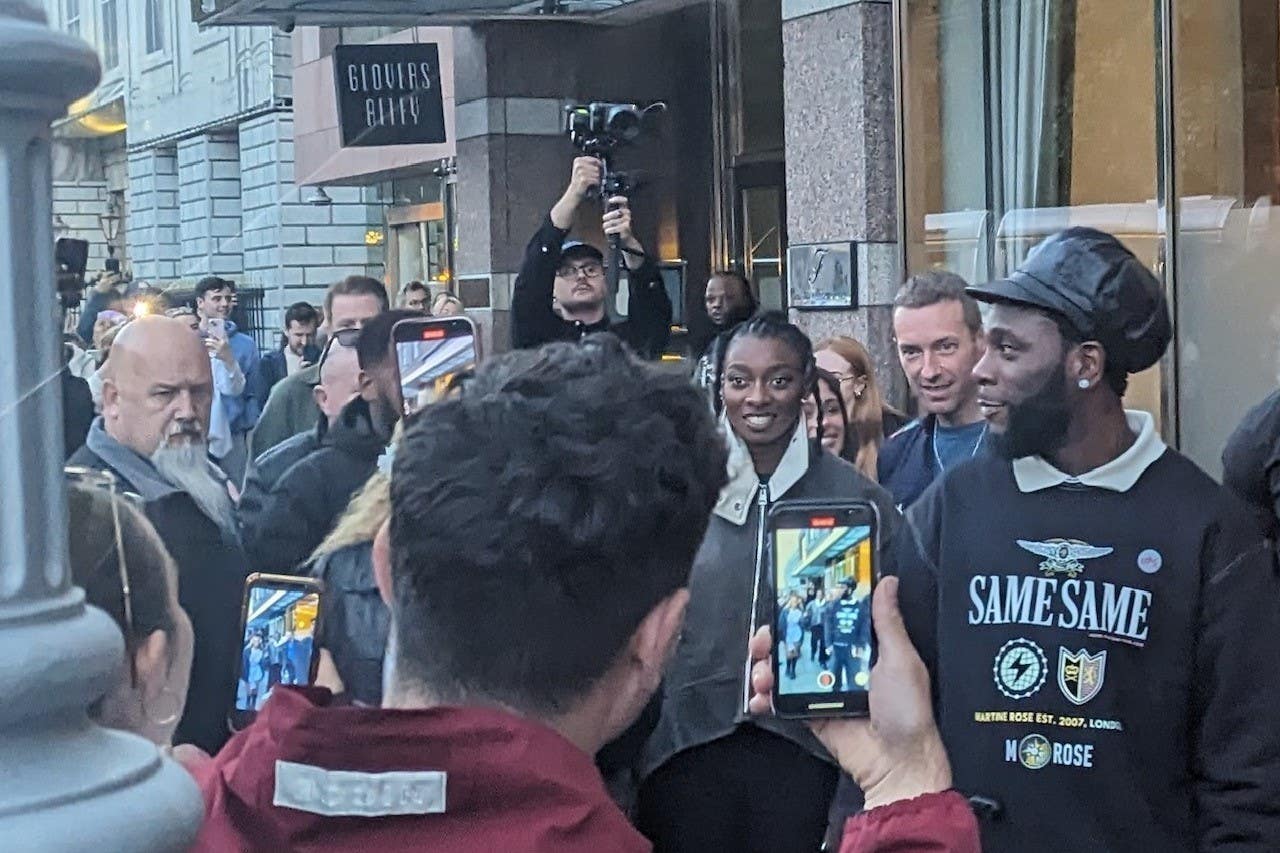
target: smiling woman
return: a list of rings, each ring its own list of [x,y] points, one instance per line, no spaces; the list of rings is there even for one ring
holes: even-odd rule
[[[692,571],[685,628],[667,677],[662,716],[645,753],[638,823],[659,850],[768,850],[783,853],[816,850],[822,840],[837,776],[833,760],[801,723],[765,716],[741,722],[743,695],[743,631],[763,614],[752,613],[753,583],[762,553],[758,548],[770,502],[782,499],[867,499],[876,503],[882,523],[881,548],[888,548],[898,517],[886,493],[845,461],[824,450],[816,437],[811,441],[802,413],[802,401],[814,392],[817,372],[809,339],[780,313],[759,315],[738,326],[721,352],[714,385],[729,446],[728,477]],[[803,675],[816,675],[826,650],[813,651],[812,627],[797,626],[801,635],[793,668]],[[806,604],[839,584],[834,570],[828,567],[807,591],[795,590]]]

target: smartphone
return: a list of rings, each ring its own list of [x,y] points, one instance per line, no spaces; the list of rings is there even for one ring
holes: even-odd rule
[[[226,340],[226,333],[225,320],[222,318],[212,317],[205,320],[205,332],[208,337],[222,340]]]
[[[448,391],[456,376],[475,369],[479,355],[475,326],[470,319],[463,317],[422,317],[402,320],[394,325],[392,334],[404,411],[408,415],[437,400]]]
[[[232,731],[239,731],[251,723],[277,684],[308,686],[314,682],[319,656],[315,643],[320,616],[321,582],[309,577],[253,573],[246,579],[239,633],[241,643],[235,690],[235,701],[227,719]]]
[[[775,643],[772,656],[775,684],[773,703],[776,715],[791,718],[867,715],[869,678],[875,654],[871,614],[871,595],[878,576],[879,513],[873,503],[866,501],[819,502],[783,500],[774,504],[766,519],[767,552],[766,565],[771,566],[772,629]]]

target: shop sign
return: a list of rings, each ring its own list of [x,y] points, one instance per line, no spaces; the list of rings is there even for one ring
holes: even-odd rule
[[[335,77],[342,147],[438,144],[446,141],[438,46],[434,43],[339,45],[334,49]]]

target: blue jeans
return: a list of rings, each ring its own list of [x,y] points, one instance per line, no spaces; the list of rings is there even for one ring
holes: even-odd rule
[[[833,692],[842,692],[845,688],[845,675],[847,671],[848,683],[850,688],[854,687],[856,674],[861,671],[861,661],[853,656],[853,646],[837,645],[832,648],[831,669],[835,678]]]

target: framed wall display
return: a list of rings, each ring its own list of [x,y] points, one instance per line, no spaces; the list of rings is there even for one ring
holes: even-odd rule
[[[858,307],[853,242],[791,245],[788,249],[788,291],[790,308],[818,310],[850,309]]]

